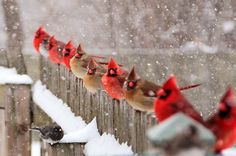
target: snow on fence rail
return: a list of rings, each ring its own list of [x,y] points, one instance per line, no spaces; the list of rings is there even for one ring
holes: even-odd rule
[[[83,86],[83,82],[77,78],[63,66],[52,64],[48,59],[41,58],[41,63],[40,68],[41,72],[40,78],[44,84],[46,84],[48,89],[49,89],[57,96],[61,98],[64,102],[68,103],[70,107],[75,114],[80,116],[88,123],[96,116],[98,127],[100,134],[107,132],[115,135],[115,137],[119,139],[120,142],[128,142],[128,145],[131,145],[134,152],[141,153],[147,149],[149,145],[148,141],[146,137],[146,130],[150,127],[156,123],[155,119],[152,114],[148,114],[133,110],[125,101],[118,102],[113,100],[107,96],[105,92],[101,91],[94,95],[90,94]],[[63,145],[58,145],[51,147],[46,147],[49,151],[53,150],[55,155],[61,152],[65,153],[66,152],[70,155],[81,154],[83,149],[83,145],[74,144],[74,145],[68,144]],[[36,125],[41,125],[49,120],[44,113],[35,106],[34,123]]]

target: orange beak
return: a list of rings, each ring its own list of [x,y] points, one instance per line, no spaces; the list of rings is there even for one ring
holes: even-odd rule
[[[165,93],[164,89],[161,89],[157,91],[157,97],[165,96],[166,95],[166,91]]]
[[[224,112],[225,110],[226,112],[226,108],[225,104],[221,103],[219,105],[219,110]]]

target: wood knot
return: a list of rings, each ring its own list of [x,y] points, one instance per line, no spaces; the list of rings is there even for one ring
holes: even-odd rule
[[[22,135],[26,133],[28,130],[28,124],[24,123],[20,123],[22,124],[17,124],[17,133]]]

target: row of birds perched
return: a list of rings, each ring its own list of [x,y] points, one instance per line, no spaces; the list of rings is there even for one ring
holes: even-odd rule
[[[37,51],[43,55],[48,57],[53,63],[65,65],[75,76],[83,80],[85,86],[90,93],[95,93],[99,90],[105,90],[108,95],[117,100],[121,100],[124,99],[136,110],[147,112],[154,112],[158,122],[162,122],[171,116],[179,112],[182,112],[200,123],[212,131],[216,138],[214,149],[215,153],[220,153],[222,150],[230,147],[236,143],[236,102],[234,92],[230,87],[222,98],[218,106],[217,112],[207,119],[203,120],[202,116],[195,110],[193,106],[183,95],[181,91],[199,86],[201,84],[192,85],[184,87],[178,87],[177,85],[175,76],[171,75],[165,83],[162,86],[141,78],[137,75],[134,66],[129,73],[121,67],[112,57],[109,62],[100,61],[105,57],[92,55],[85,52],[81,45],[74,47],[71,41],[66,43],[56,40],[54,36],[51,36],[40,27],[36,32],[34,38],[34,46]]]

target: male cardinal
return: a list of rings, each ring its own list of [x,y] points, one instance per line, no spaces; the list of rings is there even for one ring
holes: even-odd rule
[[[50,36],[48,47],[47,47],[49,50],[49,57],[51,61],[57,64],[59,64],[63,63],[63,56],[62,51],[65,46],[65,43],[64,43],[60,41],[56,40],[54,36],[52,36],[51,38]]]
[[[47,57],[48,55],[48,51],[47,47],[49,43],[49,41],[50,35],[46,32],[44,31],[42,27],[38,27],[40,28],[36,31],[33,42],[34,43],[34,47],[38,53],[39,51],[43,56]]]
[[[163,87],[154,83],[141,78],[137,76],[136,71],[135,73],[135,68],[133,67],[125,81],[124,86],[123,86],[125,98],[128,103],[129,104],[135,109],[141,111],[149,112],[153,112],[154,111],[153,107],[155,98],[157,97],[156,92],[162,88]],[[199,86],[199,84],[197,85],[195,85],[178,88],[181,90],[184,90]]]
[[[70,70],[71,69],[70,64],[70,59],[75,55],[76,51],[76,49],[73,45],[71,41],[69,41],[65,46],[63,50],[62,49],[63,59],[63,63],[67,68],[68,69]]]
[[[102,80],[103,86],[108,95],[109,95],[114,99],[119,100],[124,99],[123,85],[125,81],[125,77],[127,76],[127,72],[126,71],[121,69],[117,63],[111,58],[108,64],[107,72],[103,75]]]
[[[213,116],[209,118],[206,122],[207,127],[212,130],[212,131],[215,135],[217,139],[215,144],[214,149],[216,153],[219,153],[224,149],[228,148],[232,146],[236,143],[236,102],[233,90],[230,88],[229,88],[221,100],[220,104],[219,105],[218,110]]]
[[[157,90],[157,94],[158,98],[154,101],[154,110],[158,121],[161,122],[163,121],[174,114],[178,112],[181,112],[191,117],[197,121],[203,124],[204,124],[202,117],[199,114],[194,108],[185,98],[181,93],[179,88],[177,87],[176,80],[175,76],[171,76],[164,84],[162,87],[162,89]]]
[[[50,125],[46,126],[38,128],[30,128],[29,130],[37,131],[40,132],[40,138],[44,140],[44,141],[49,143],[52,144],[58,143],[63,137],[64,136],[64,132],[60,126],[56,125]]]
[[[83,78],[86,74],[87,73],[87,69],[88,63],[92,57],[95,58],[99,58],[103,59],[105,57],[96,56],[87,54],[83,49],[80,43],[76,51],[76,53],[70,60],[70,65],[72,73],[77,77],[83,79]]]
[[[87,71],[87,72],[83,78],[83,83],[84,81],[85,87],[86,89],[93,94],[97,92],[97,91],[102,89],[102,83],[101,79],[104,74],[105,74],[106,70],[106,68],[98,63],[99,62],[96,62],[94,58],[91,58],[88,64]]]

